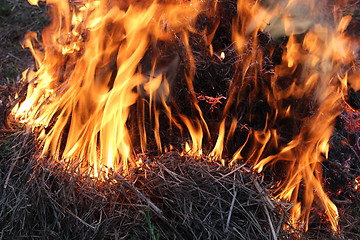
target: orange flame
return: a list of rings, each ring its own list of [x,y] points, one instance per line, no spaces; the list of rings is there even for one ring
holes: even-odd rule
[[[218,132],[215,144],[208,154],[210,159],[226,162],[223,157],[232,138],[237,136],[241,122],[256,122],[256,104],[261,100],[267,104],[269,109],[260,127],[253,124],[246,132],[246,138],[232,154],[231,165],[240,160],[247,160],[259,172],[271,164],[280,163],[286,167],[287,175],[278,189],[278,197],[293,202],[291,223],[298,228],[308,225],[310,213],[314,202],[320,203],[328,216],[333,230],[338,230],[338,215],[336,206],[332,203],[322,186],[321,162],[327,159],[330,139],[337,115],[341,112],[340,100],[345,98],[349,84],[356,90],[360,89],[358,71],[353,63],[358,44],[344,33],[352,17],[340,15],[341,6],[334,6],[334,17],[330,17],[326,1],[296,0],[266,1],[237,1],[237,13],[232,22],[232,42],[239,59],[234,66],[235,73],[229,87],[221,117],[216,129],[210,129],[203,111],[199,105],[194,85],[196,62],[190,41],[190,34],[196,34],[202,37],[209,55],[214,55],[224,62],[229,58],[225,52],[215,53],[212,41],[219,25],[217,21],[213,30],[197,30],[196,20],[202,13],[213,18],[219,6],[217,1],[192,0],[146,1],[90,1],[46,0],[51,12],[52,22],[43,32],[41,42],[33,32],[26,34],[24,46],[29,48],[35,59],[37,69],[24,72],[24,78],[28,83],[27,99],[14,109],[15,116],[41,132],[39,137],[43,144],[43,154],[49,154],[60,159],[82,159],[84,164],[93,166],[95,176],[102,166],[126,172],[139,165],[136,161],[136,153],[148,151],[151,135],[160,154],[168,149],[163,140],[171,135],[174,129],[192,140],[185,140],[185,152],[197,157],[203,155],[203,144],[212,142],[210,131]],[[282,51],[281,61],[269,71],[265,71],[267,58],[275,54],[275,47],[270,45],[267,53],[260,45],[260,36],[266,36],[269,40],[287,39]],[[184,80],[191,117],[183,113],[178,106],[184,103],[174,103],[175,79],[179,74]],[[295,129],[290,129],[291,140],[284,140],[286,134],[278,123],[291,119]],[[184,51],[181,56],[167,46],[180,45]],[[250,109],[245,121],[240,113],[244,109]],[[301,105],[307,101],[314,105],[308,109]],[[38,0],[27,0],[31,5],[38,5]],[[165,55],[159,48],[165,45]],[[165,133],[162,124],[166,122]]]
[[[154,58],[151,76],[138,71],[140,63],[149,47],[159,41],[172,41],[180,34],[184,35],[184,44],[188,45],[185,32],[192,32],[192,22],[204,5],[201,1],[177,4],[160,4],[156,2],[136,5],[117,2],[109,4],[105,1],[86,1],[76,4],[64,0],[62,1],[46,1],[51,8],[53,20],[51,25],[44,30],[42,43],[38,42],[35,32],[26,35],[25,46],[30,48],[37,62],[37,72],[28,72],[27,79],[39,77],[29,88],[28,97],[16,112],[16,116],[36,127],[41,125],[43,129],[55,122],[50,131],[46,134],[43,152],[66,158],[80,158],[89,159],[90,165],[94,165],[95,173],[100,166],[104,165],[118,169],[126,170],[134,164],[133,146],[126,123],[129,117],[131,106],[137,103],[140,97],[149,96],[150,114],[155,113],[155,138],[160,151],[162,150],[159,134],[159,112],[154,105],[154,101],[160,101],[164,106],[170,119],[171,113],[166,101],[169,94],[169,82]],[[197,136],[198,127],[190,126],[188,118],[182,117],[193,139],[194,153],[201,150],[201,135]],[[141,127],[142,150],[146,151],[146,131]],[[191,79],[194,69],[187,76],[190,88],[193,92]],[[35,44],[43,44],[44,53],[35,48]],[[30,4],[38,4],[32,0]],[[143,121],[139,120],[143,126]]]

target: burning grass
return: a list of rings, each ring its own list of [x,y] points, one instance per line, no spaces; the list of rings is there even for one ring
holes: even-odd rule
[[[197,159],[187,156],[181,156],[176,152],[171,152],[155,158],[142,156],[142,165],[126,178],[121,173],[107,172],[106,179],[94,178],[84,172],[80,173],[76,165],[40,156],[34,136],[26,128],[5,136],[0,143],[0,217],[1,239],[122,239],[305,239],[357,239],[360,235],[359,222],[360,196],[350,188],[346,190],[340,184],[332,183],[327,185],[328,191],[333,192],[338,188],[344,191],[332,197],[339,208],[341,232],[335,237],[322,219],[315,214],[310,219],[309,231],[305,233],[284,231],[284,227],[291,228],[287,223],[291,204],[272,200],[271,196],[274,192],[272,178],[252,173],[246,165],[234,166],[230,168],[221,166],[206,159]],[[325,176],[338,174],[338,179],[351,179],[358,169],[346,170],[340,165],[333,166],[337,157],[333,156],[325,169]],[[354,158],[352,168],[359,168],[359,162]],[[335,132],[333,142],[341,137],[341,133]],[[331,149],[333,154],[342,154],[336,149]],[[336,180],[332,175],[327,178]],[[345,149],[345,153],[352,154]]]
[[[180,156],[175,152],[165,154],[157,158],[144,158],[144,163],[135,173],[128,178],[118,173],[109,173],[105,181],[85,174],[80,174],[76,166],[42,157],[39,157],[35,149],[33,136],[25,131],[20,131],[7,137],[1,144],[0,203],[0,225],[2,239],[16,239],[21,238],[34,239],[38,238],[53,239],[277,239],[291,239],[291,234],[285,232],[282,228],[288,217],[288,211],[290,204],[273,201],[269,198],[269,185],[265,185],[260,176],[253,175],[245,166],[226,168],[202,159],[195,160],[191,157]]]
[[[142,239],[174,238],[179,239],[250,239],[335,238],[327,224],[331,222],[332,230],[337,230],[340,215],[340,232],[336,233],[338,238],[359,238],[357,214],[359,209],[359,192],[357,188],[359,173],[359,118],[358,93],[350,88],[359,89],[357,32],[353,32],[358,20],[351,15],[356,3],[350,4],[346,14],[338,4],[330,2],[334,16],[325,16],[330,7],[297,1],[289,1],[282,18],[277,18],[282,6],[267,6],[264,2],[228,1],[155,1],[146,6],[136,1],[129,1],[129,6],[120,1],[65,1],[48,1],[53,22],[43,31],[41,41],[32,33],[27,34],[26,46],[32,49],[37,64],[24,75],[24,87],[18,91],[16,100],[1,97],[4,127],[0,134],[12,134],[1,141],[1,226],[3,238],[40,238],[63,239],[75,238]],[[25,131],[7,122],[12,108],[14,114],[28,124]],[[294,19],[304,20],[304,12],[310,13],[310,24],[298,25]],[[325,12],[303,11],[313,6],[322,8]],[[36,146],[32,131],[39,137],[42,147]],[[5,87],[0,92],[8,94],[15,90]],[[299,233],[309,227],[309,233]]]

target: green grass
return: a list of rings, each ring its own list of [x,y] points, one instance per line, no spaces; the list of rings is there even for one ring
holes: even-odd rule
[[[151,220],[151,216],[150,211],[147,210],[143,213],[145,213],[145,216],[146,222],[148,226],[150,234],[152,240],[159,240],[160,236],[159,230],[156,227],[152,222]]]

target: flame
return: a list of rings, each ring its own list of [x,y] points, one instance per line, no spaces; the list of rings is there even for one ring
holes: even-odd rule
[[[128,4],[120,1],[109,4],[105,1],[82,1],[78,5],[67,1],[46,1],[51,8],[53,21],[43,32],[43,41],[39,42],[35,33],[28,33],[24,45],[30,48],[36,60],[37,72],[28,72],[27,79],[39,77],[28,89],[28,97],[16,112],[16,117],[31,124],[34,128],[39,127],[43,129],[53,125],[45,137],[43,153],[69,158],[89,159],[89,163],[94,166],[95,173],[101,164],[116,169],[126,170],[134,164],[134,151],[127,123],[131,107],[140,101],[141,96],[149,99],[149,113],[155,115],[155,137],[160,153],[162,150],[159,129],[159,111],[155,102],[161,102],[171,121],[179,125],[175,120],[171,119],[171,111],[166,102],[169,92],[170,80],[166,79],[165,70],[158,66],[156,58],[152,60],[152,69],[150,73],[141,73],[140,65],[148,48],[159,41],[174,41],[178,35],[185,35],[192,30],[192,22],[202,8],[203,3],[199,1],[177,4],[173,3],[161,4],[156,2],[143,4]],[[202,135],[196,136],[199,130],[191,125],[186,116],[180,117],[189,129],[193,142],[194,154],[200,152]],[[139,121],[142,151],[146,151],[146,134],[143,115]],[[190,71],[187,76],[190,90],[192,90],[191,81],[193,72]],[[44,52],[35,48],[36,43],[43,46]],[[32,0],[30,4],[38,4]]]
[[[61,159],[81,159],[84,166],[92,166],[94,176],[104,167],[127,173],[142,164],[144,160],[135,158],[156,147],[159,154],[176,148],[169,139],[181,135],[185,153],[198,157],[208,154],[210,160],[232,165],[239,161],[247,161],[259,173],[272,164],[280,164],[287,173],[277,190],[278,198],[292,202],[291,223],[297,228],[307,228],[312,207],[315,203],[323,208],[334,231],[338,230],[338,211],[322,187],[321,162],[327,160],[329,149],[329,140],[333,131],[336,118],[342,110],[341,100],[345,98],[349,87],[359,90],[359,75],[355,63],[358,43],[345,33],[352,17],[341,15],[342,4],[334,5],[331,13],[327,1],[295,0],[267,1],[237,1],[237,12],[232,21],[232,47],[239,60],[234,65],[235,72],[228,88],[227,96],[204,96],[200,99],[195,87],[196,64],[191,41],[193,35],[200,36],[210,57],[216,56],[220,62],[225,63],[233,58],[227,50],[216,50],[212,42],[220,24],[219,20],[214,21],[214,29],[199,29],[196,25],[197,18],[205,14],[209,19],[215,17],[220,4],[216,1],[193,0],[145,1],[90,1],[46,0],[53,22],[42,31],[41,41],[33,31],[26,35],[23,45],[31,50],[35,60],[36,67],[25,72],[23,78],[28,83],[27,98],[13,110],[15,117],[27,123],[40,133],[39,138],[43,145],[43,153]],[[224,102],[216,127],[211,127],[199,99],[211,104],[211,111]],[[260,103],[267,110],[259,115],[256,105]],[[278,61],[274,60],[277,48],[283,50]],[[281,122],[289,122],[287,132],[281,126]],[[27,0],[31,5],[38,5],[38,0]],[[175,96],[182,90],[181,103]],[[210,132],[217,132],[215,141]],[[276,47],[277,41],[286,42]]]
[[[357,176],[354,181],[355,182],[354,186],[354,190],[359,193],[360,191],[360,176]]]

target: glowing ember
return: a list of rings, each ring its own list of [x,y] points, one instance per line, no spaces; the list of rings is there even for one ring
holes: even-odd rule
[[[295,227],[307,226],[314,200],[322,206],[329,219],[333,230],[338,230],[338,210],[323,190],[321,164],[328,156],[330,138],[334,128],[335,119],[340,113],[349,85],[355,89],[359,89],[357,69],[353,63],[357,49],[357,43],[344,33],[352,16],[342,16],[341,5],[333,5],[333,14],[326,11],[327,1],[270,1],[265,5],[255,1],[237,1],[237,15],[232,22],[232,35],[233,47],[238,59],[234,66],[235,72],[228,86],[227,95],[208,96],[197,93],[194,86],[197,64],[190,40],[192,35],[201,36],[210,56],[216,56],[221,63],[231,58],[225,51],[215,51],[211,42],[217,29],[199,29],[196,24],[198,17],[205,14],[209,19],[216,16],[218,2],[213,0],[169,1],[90,1],[47,0],[53,22],[43,31],[41,42],[33,32],[26,35],[24,46],[30,48],[36,62],[36,69],[24,72],[24,81],[29,83],[26,100],[14,109],[15,116],[39,131],[44,153],[60,159],[83,159],[83,166],[93,166],[95,176],[102,166],[126,172],[144,163],[142,159],[136,159],[137,154],[145,154],[153,140],[159,153],[173,149],[166,137],[173,136],[173,130],[187,139],[183,143],[185,153],[198,157],[208,153],[210,159],[232,164],[238,161],[248,161],[258,173],[271,164],[281,163],[286,170],[285,179],[277,190],[279,198],[293,202],[291,221]],[[261,36],[266,36],[268,40],[286,39],[281,58],[275,64],[275,46],[271,44],[266,52],[261,46]],[[268,110],[261,120],[265,123],[255,126],[256,106],[261,99]],[[222,111],[219,122],[210,124],[204,111],[214,112],[219,107]],[[183,82],[184,96],[181,103],[174,95],[179,78]],[[240,143],[232,140],[244,130],[247,134]],[[290,122],[294,129],[284,130],[280,122]],[[209,148],[214,141],[213,149],[203,149],[203,142]],[[226,150],[229,145],[235,146],[236,151]],[[210,131],[217,132],[217,140],[211,135]],[[35,6],[39,1],[28,1]],[[199,105],[206,104],[207,110]],[[222,157],[231,155],[230,160]]]
[[[354,188],[358,193],[360,193],[360,176],[358,176],[357,178],[356,176],[354,183],[355,181]]]

